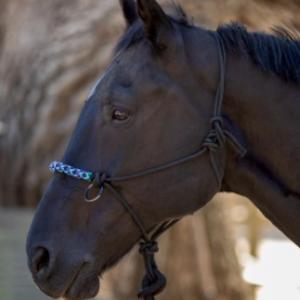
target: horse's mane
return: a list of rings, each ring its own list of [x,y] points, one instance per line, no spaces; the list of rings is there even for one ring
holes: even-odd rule
[[[289,30],[283,28],[277,27],[273,35],[260,32],[248,32],[244,26],[238,23],[233,23],[228,25],[221,26],[216,30],[223,41],[227,51],[232,53],[246,55],[259,67],[263,70],[275,74],[284,80],[298,83],[300,80],[300,40],[291,34]],[[144,38],[144,31],[141,22],[137,21],[132,26],[128,28],[126,32],[117,44],[116,51],[130,47]],[[174,4],[173,10],[175,11],[175,15],[169,16],[172,22],[184,26],[193,27],[192,23],[188,18],[181,6]]]
[[[222,39],[227,50],[236,53],[248,55],[254,63],[265,71],[274,73],[286,81],[300,82],[300,41],[287,30],[283,28],[277,28],[275,32],[278,35],[274,35],[258,32],[249,33],[245,27],[237,23],[232,24],[219,27],[217,31]]]

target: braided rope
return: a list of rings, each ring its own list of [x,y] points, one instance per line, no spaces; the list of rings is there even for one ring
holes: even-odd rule
[[[95,176],[93,172],[87,171],[77,168],[71,166],[63,163],[62,162],[54,161],[49,165],[49,169],[53,174],[56,172],[70,176],[74,178],[83,180],[88,182],[92,182],[94,180]]]

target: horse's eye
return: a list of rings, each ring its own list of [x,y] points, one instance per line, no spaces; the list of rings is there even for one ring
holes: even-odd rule
[[[125,121],[129,118],[129,114],[126,110],[116,109],[115,109],[112,114],[112,119],[118,121]]]

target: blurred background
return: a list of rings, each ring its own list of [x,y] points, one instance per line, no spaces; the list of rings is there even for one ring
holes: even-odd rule
[[[29,0],[0,0],[0,300],[40,300],[49,299],[41,294],[33,284],[26,266],[25,249],[25,238],[35,207],[50,176],[48,169],[49,162],[61,157],[82,105],[95,81],[109,61],[112,48],[125,27],[117,0],[53,0],[49,1]],[[192,217],[188,217],[162,237],[159,261],[162,270],[168,275],[169,285],[159,300],[300,300],[300,251],[266,220],[252,205],[248,200],[234,195],[218,195],[209,205]],[[233,21],[240,21],[251,29],[269,31],[278,25],[290,27],[294,32],[300,28],[300,0],[182,0],[182,5],[196,23],[214,29],[218,24]],[[101,294],[97,298],[104,300],[124,300],[134,299],[142,274],[141,262],[135,248],[119,265],[104,276]]]

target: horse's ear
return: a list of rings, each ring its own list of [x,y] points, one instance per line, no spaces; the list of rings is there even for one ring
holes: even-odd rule
[[[172,30],[172,24],[170,18],[165,14],[163,10],[158,3],[154,0],[137,0],[138,8],[138,13],[140,17],[144,24],[145,32],[146,35],[153,44],[160,49],[165,48],[168,43],[166,39],[167,34]]]
[[[120,4],[122,8],[123,12],[127,25],[128,26],[132,25],[138,18],[138,16],[136,4],[135,0],[119,0]]]

